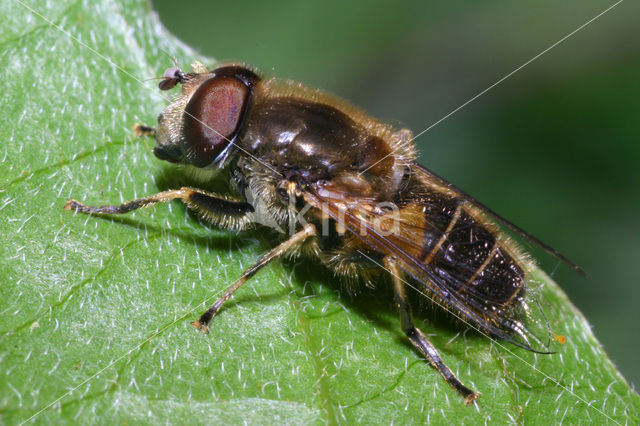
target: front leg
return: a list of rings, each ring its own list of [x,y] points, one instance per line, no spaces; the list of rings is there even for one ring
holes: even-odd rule
[[[163,202],[179,199],[207,220],[221,227],[228,229],[241,229],[249,223],[249,216],[254,210],[250,204],[244,201],[228,200],[198,189],[184,187],[179,189],[164,191],[154,195],[134,200],[118,205],[88,206],[75,200],[66,201],[65,209],[87,214],[123,214],[144,207]]]
[[[156,128],[136,123],[134,125],[132,129],[135,136],[139,137],[148,136],[155,136],[156,132]]]

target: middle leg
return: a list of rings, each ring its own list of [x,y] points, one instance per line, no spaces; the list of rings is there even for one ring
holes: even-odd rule
[[[244,284],[258,271],[273,260],[298,247],[306,240],[310,237],[316,235],[316,230],[315,226],[311,224],[307,224],[304,228],[260,258],[257,262],[247,269],[238,280],[236,280],[214,304],[205,312],[201,316],[198,320],[193,322],[192,325],[206,333],[209,333],[209,329],[208,324],[218,312],[226,301]]]

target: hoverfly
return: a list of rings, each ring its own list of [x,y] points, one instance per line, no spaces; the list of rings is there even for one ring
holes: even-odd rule
[[[413,345],[469,404],[479,395],[463,384],[445,364],[437,350],[414,324],[406,289],[409,281],[481,331],[503,339],[531,351],[549,353],[543,332],[531,330],[525,322],[528,292],[526,272],[531,262],[521,249],[498,228],[498,223],[562,259],[578,272],[582,271],[565,257],[502,218],[465,193],[417,163],[411,131],[387,125],[335,96],[294,82],[263,78],[245,65],[227,65],[210,70],[197,62],[190,73],[169,67],[158,87],[166,91],[181,83],[183,92],[158,116],[158,128],[139,126],[138,131],[156,136],[155,157],[199,169],[228,169],[237,192],[233,198],[190,187],[170,190],[121,204],[91,207],[70,199],[64,208],[87,214],[120,214],[158,203],[178,199],[206,220],[223,229],[242,230],[255,225],[264,214],[274,219],[277,225],[290,227],[289,237],[267,253],[241,275],[193,325],[207,333],[210,322],[236,290],[264,266],[278,257],[302,254],[316,258],[339,276],[362,280],[371,285],[386,281],[392,284],[403,330]]]

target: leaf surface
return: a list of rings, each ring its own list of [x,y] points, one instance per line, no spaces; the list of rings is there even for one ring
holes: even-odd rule
[[[640,399],[617,372],[583,318],[548,277],[537,270],[533,279],[544,282],[542,298],[554,331],[567,339],[554,355],[536,355],[487,338],[448,320],[442,312],[427,305],[418,322],[460,378],[482,394],[477,406],[470,408],[410,346],[400,329],[388,288],[347,297],[333,277],[309,263],[272,263],[243,288],[216,318],[209,336],[196,332],[189,324],[234,279],[272,244],[270,237],[254,233],[235,235],[204,226],[178,202],[116,218],[89,217],[62,211],[68,197],[92,204],[117,203],[180,185],[181,171],[154,158],[151,139],[136,139],[129,130],[135,122],[152,123],[167,101],[149,79],[172,65],[165,52],[188,64],[198,55],[163,30],[145,2],[125,0],[102,2],[62,1],[54,2],[5,2],[6,15],[0,28],[3,121],[0,125],[0,228],[5,241],[0,247],[0,421],[9,424],[30,420],[39,423],[139,422],[146,423],[319,423],[528,422],[532,423],[639,422]]]

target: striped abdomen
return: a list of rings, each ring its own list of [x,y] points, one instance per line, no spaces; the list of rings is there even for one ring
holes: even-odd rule
[[[457,293],[474,299],[482,304],[484,309],[497,308],[512,304],[524,288],[524,272],[510,250],[490,225],[481,221],[471,207],[460,199],[447,197],[441,194],[436,194],[423,201],[424,225],[420,260],[439,277],[446,281],[451,289]]]

